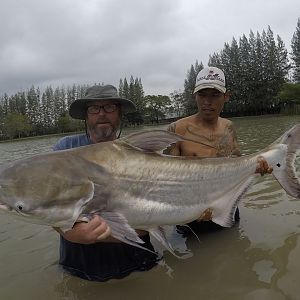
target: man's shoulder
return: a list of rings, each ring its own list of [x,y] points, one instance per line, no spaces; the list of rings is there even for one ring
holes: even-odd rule
[[[224,135],[228,135],[228,134],[234,137],[235,140],[236,138],[236,132],[234,124],[232,121],[224,118],[219,118],[220,120],[220,126],[219,128],[221,132],[223,132]]]
[[[87,145],[90,144],[90,143],[86,135],[87,134],[76,134],[78,135],[74,135],[66,136],[58,140],[58,142],[54,145],[53,150],[62,150],[74,148]]]
[[[233,126],[233,122],[231,120],[224,118],[219,117],[219,121],[222,127],[227,128],[231,127]]]
[[[180,134],[182,134],[184,133],[186,128],[188,125],[189,124],[193,122],[194,118],[194,116],[187,116],[189,117],[182,118],[174,122],[169,125],[167,130]]]
[[[185,124],[190,122],[194,122],[195,116],[196,115],[190,115],[192,116],[188,116],[180,119],[175,122],[177,124],[182,125],[180,124]]]

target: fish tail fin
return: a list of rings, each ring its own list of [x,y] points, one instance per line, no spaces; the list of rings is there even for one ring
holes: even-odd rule
[[[300,124],[298,124],[283,134],[281,138],[277,141],[281,144],[285,144],[287,146],[287,150],[285,160],[283,164],[277,163],[274,167],[273,173],[272,173],[284,190],[291,196],[296,198],[300,198],[300,184],[299,179],[296,174],[295,163],[296,156],[300,151]]]

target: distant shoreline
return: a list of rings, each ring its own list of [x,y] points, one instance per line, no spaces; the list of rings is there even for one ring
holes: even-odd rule
[[[43,138],[47,137],[64,136],[77,134],[84,133],[84,131],[77,131],[73,132],[57,133],[51,134],[32,136],[19,138],[4,140],[0,140],[0,144],[3,143],[14,142],[26,140],[31,140]],[[152,123],[133,126],[129,126],[123,127],[123,131],[127,129],[137,130],[135,129],[146,127],[161,126],[170,124],[172,122],[166,122],[164,121],[157,124],[156,123],[150,124]],[[263,118],[278,117],[282,117],[287,115],[281,114],[265,114],[267,115],[251,116],[227,117],[229,118],[227,119],[235,120],[233,119],[250,118]]]

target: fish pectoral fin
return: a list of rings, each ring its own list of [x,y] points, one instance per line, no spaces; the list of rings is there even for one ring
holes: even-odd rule
[[[166,237],[165,230],[161,227],[160,226],[156,228],[152,228],[148,230],[151,236],[157,240],[159,242],[171,253],[176,257],[181,259],[185,259],[186,258],[185,255],[181,256],[178,256],[175,252],[172,246]]]
[[[156,152],[161,151],[165,149],[172,144],[177,142],[183,140],[184,138],[174,133],[164,130],[149,130],[147,131],[143,131],[131,134],[122,138],[114,143],[124,143],[131,146],[147,152]]]
[[[133,242],[142,244],[145,242],[144,241],[140,239],[136,231],[129,225],[127,220],[124,216],[119,213],[115,212],[103,211],[100,214],[102,218],[106,221],[111,230],[112,236],[118,239],[123,241],[124,238]]]
[[[102,211],[102,212],[98,214],[105,220],[107,224],[110,228],[112,236],[120,241],[147,251],[157,255],[158,254],[143,246],[140,244],[144,244],[144,241],[140,238],[135,230],[128,223],[127,219],[121,214],[116,212]]]
[[[73,207],[72,208],[69,206],[64,208],[66,212],[70,212],[66,214],[68,215],[61,214],[62,219],[57,223],[54,226],[59,228],[64,232],[71,230],[76,222],[79,221],[87,222],[90,221],[86,218],[82,217],[82,212],[84,209],[93,198],[94,196],[94,186],[93,182],[89,181],[86,182],[86,183],[76,187],[76,186],[71,190],[80,195],[78,197],[77,199],[74,195],[73,198],[76,198],[75,199],[73,203]],[[86,216],[85,213],[84,216]]]

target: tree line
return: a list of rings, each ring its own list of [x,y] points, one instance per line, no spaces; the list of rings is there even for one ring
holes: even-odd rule
[[[291,51],[289,59],[287,50],[280,36],[275,37],[270,27],[265,31],[254,34],[251,30],[249,36],[244,35],[238,39],[234,38],[230,43],[225,43],[223,48],[220,52],[210,54],[207,65],[221,68],[226,75],[227,87],[231,94],[231,100],[224,106],[223,116],[235,116],[256,115],[285,112],[299,113],[300,101],[300,17],[291,42]],[[5,93],[0,99],[0,139],[4,139],[75,131],[84,129],[84,122],[72,119],[68,116],[68,108],[74,100],[83,97],[88,85],[74,85],[70,87],[47,87],[41,92],[39,88],[32,86],[28,91],[22,92],[9,96]],[[158,123],[161,119],[172,116],[181,117],[197,112],[193,92],[197,74],[204,66],[196,60],[195,64],[190,67],[183,85],[183,90],[176,90],[167,95],[145,95],[141,78],[132,77],[120,79],[119,86],[119,93],[121,97],[131,99],[136,105],[138,111],[125,115],[125,125],[133,125],[145,123]]]
[[[71,87],[57,87],[54,91],[51,86],[46,87],[43,92],[33,86],[26,92],[20,92],[10,96],[6,94],[0,98],[0,140],[16,138],[68,132],[84,130],[84,121],[73,119],[69,116],[68,111],[69,106],[74,100],[82,98],[90,85],[74,85]],[[160,119],[164,118],[167,109],[171,102],[169,96],[159,95],[144,95],[141,79],[131,77],[129,83],[126,78],[120,79],[119,92],[119,96],[132,100],[135,104],[137,108],[136,112],[126,114],[124,120],[125,125],[139,125],[145,123],[158,123]],[[103,85],[103,83],[97,83],[96,84]]]
[[[288,53],[284,44],[279,35],[275,38],[270,26],[267,31],[255,34],[251,31],[247,38],[245,34],[237,41],[234,37],[230,43],[225,43],[224,48],[218,53],[213,53],[209,58],[208,65],[218,67],[223,70],[226,75],[226,85],[231,95],[230,101],[225,105],[223,114],[228,116],[260,115],[265,114],[280,113],[289,99],[286,98],[287,93],[282,91],[292,88],[293,84],[300,84],[300,19],[298,20],[297,29],[292,40],[292,44],[291,63],[288,57]],[[178,102],[187,115],[193,113],[197,110],[193,95],[192,95],[197,74],[203,68],[203,64],[196,61],[195,65],[192,64],[184,84],[184,92],[176,94]],[[300,105],[300,93],[297,97],[294,93],[294,100],[298,99]],[[282,97],[284,93],[286,97]]]
[[[120,79],[119,88],[119,96],[132,100],[136,106],[136,112],[133,112],[126,115],[127,121],[130,124],[135,124],[139,125],[145,122],[148,123],[158,123],[160,119],[163,119],[168,112],[172,111],[171,102],[169,96],[163,95],[144,95],[144,91],[140,77],[135,79],[131,75],[129,83],[126,78]]]

